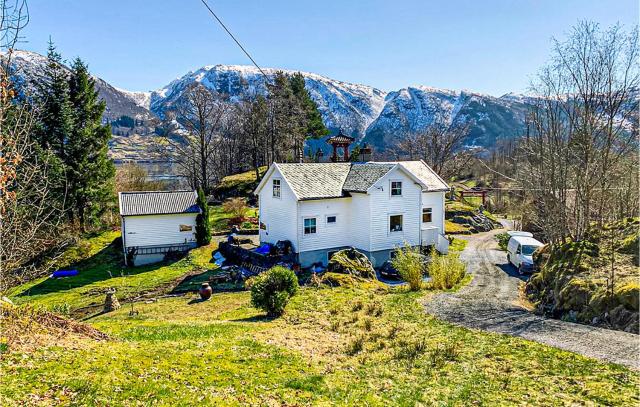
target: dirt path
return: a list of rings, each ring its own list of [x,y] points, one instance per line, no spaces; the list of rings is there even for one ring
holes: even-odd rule
[[[534,314],[523,307],[519,300],[519,284],[526,278],[518,276],[516,269],[507,264],[505,252],[499,250],[494,236],[504,230],[495,231],[464,237],[469,243],[461,255],[461,259],[467,264],[467,271],[473,275],[473,282],[456,293],[443,293],[430,298],[425,305],[427,312],[453,323],[467,327],[517,336],[594,358],[626,365],[640,370],[639,350],[640,336],[633,334],[599,328],[547,318]]]

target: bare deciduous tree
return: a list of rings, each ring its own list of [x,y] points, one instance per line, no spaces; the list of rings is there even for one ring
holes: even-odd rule
[[[593,221],[600,224],[613,218],[637,214],[637,193],[633,193],[630,188],[637,189],[638,165],[637,155],[638,139],[638,38],[637,29],[627,34],[617,25],[604,32],[595,23],[583,22],[574,28],[565,42],[555,41],[551,62],[542,69],[532,88],[539,100],[529,117],[529,132],[522,146],[522,159],[518,179],[522,186],[529,191],[537,208],[536,221],[551,241],[559,241],[567,237],[581,241]]]
[[[168,119],[177,118],[187,132],[177,138],[173,133],[164,138],[171,148],[166,151],[168,155],[177,165],[180,173],[188,179],[191,187],[195,189],[201,186],[208,194],[218,178],[215,172],[218,164],[215,159],[221,146],[221,133],[231,107],[224,96],[214,92],[201,84],[195,83],[185,92],[185,96],[177,105],[173,112],[168,114]]]
[[[442,177],[448,179],[457,174],[468,165],[474,155],[474,150],[464,148],[464,141],[469,134],[472,123],[468,121],[449,123],[442,119],[436,119],[423,131],[409,134],[398,143],[397,150],[400,158],[407,158],[413,160],[422,159]]]

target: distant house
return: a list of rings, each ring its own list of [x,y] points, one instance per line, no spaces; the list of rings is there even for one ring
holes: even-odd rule
[[[448,248],[448,242],[444,237],[444,211],[445,194],[450,188],[424,161],[340,163],[310,163],[272,164],[254,192],[259,198],[260,241],[274,244],[281,240],[290,240],[303,267],[319,262],[325,264],[335,251],[349,247],[354,247],[368,256],[376,268],[388,259],[396,248],[406,243],[412,246],[433,246],[445,253]]]
[[[174,252],[183,252],[196,247],[196,238],[195,234],[196,218],[200,211],[197,201],[197,193],[193,191],[156,191],[152,192],[119,192],[119,206],[121,221],[123,252],[126,265],[142,265],[162,261],[167,253]]]

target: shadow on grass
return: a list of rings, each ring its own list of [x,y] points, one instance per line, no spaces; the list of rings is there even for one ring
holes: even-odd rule
[[[18,296],[26,296],[46,294],[63,291],[80,287],[107,280],[114,277],[119,277],[135,275],[155,270],[173,263],[178,260],[165,261],[149,265],[137,267],[128,267],[124,266],[123,255],[119,243],[119,239],[115,239],[109,245],[90,257],[65,267],[65,269],[77,269],[79,273],[77,276],[56,279],[48,278],[18,294]]]
[[[269,316],[265,314],[264,315],[260,315],[228,320],[231,322],[270,322],[275,320],[279,317],[271,316]]]

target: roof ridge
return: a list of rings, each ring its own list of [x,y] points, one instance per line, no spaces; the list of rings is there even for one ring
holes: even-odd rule
[[[194,190],[182,190],[166,191],[162,190],[164,191],[122,191],[118,193],[123,194],[142,194],[161,193],[191,193],[196,191]]]

